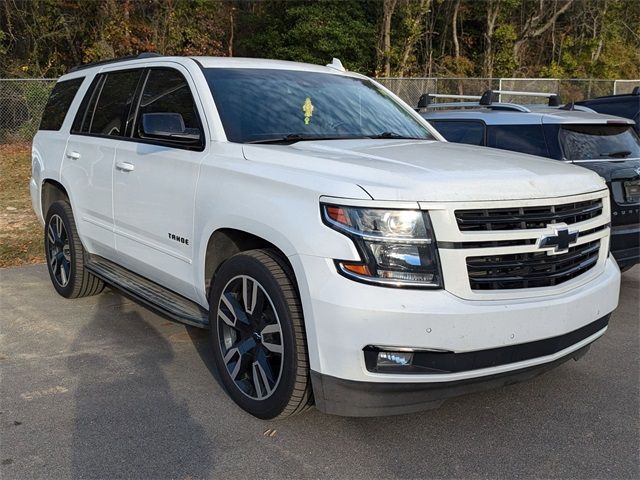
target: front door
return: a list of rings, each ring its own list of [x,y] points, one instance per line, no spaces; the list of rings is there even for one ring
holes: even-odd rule
[[[174,68],[152,68],[147,71],[139,105],[132,129],[132,139],[121,143],[116,154],[114,174],[114,213],[116,244],[118,263],[141,275],[190,298],[196,298],[193,283],[193,259],[194,205],[196,186],[200,165],[205,154],[203,129],[188,72]],[[184,130],[192,135],[199,133],[201,141],[197,143],[172,142],[169,138],[153,137],[144,132],[143,122],[155,114],[174,114],[172,118],[182,118]]]

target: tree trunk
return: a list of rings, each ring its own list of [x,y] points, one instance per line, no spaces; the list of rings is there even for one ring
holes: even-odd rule
[[[384,72],[384,77],[389,77],[391,74],[391,25],[393,14],[398,0],[384,0],[383,5],[383,38],[382,53]]]
[[[452,38],[454,46],[454,52],[456,60],[460,58],[460,48],[458,39],[457,28],[457,21],[460,4],[460,0],[457,0],[455,4],[451,22],[452,28]]]
[[[487,6],[486,29],[484,33],[484,41],[483,76],[486,78],[493,78],[493,69],[494,55],[492,41],[500,8],[499,0],[489,0]]]
[[[403,76],[407,67],[410,55],[419,39],[422,34],[421,24],[424,16],[429,10],[431,0],[420,0],[417,13],[414,16],[410,23],[409,28],[410,33],[405,42],[398,71],[399,71],[399,76]]]
[[[562,3],[562,7],[558,9],[554,8],[549,15],[549,4],[543,0],[539,0],[537,12],[528,18],[523,27],[518,38],[514,43],[513,50],[514,57],[519,64],[520,62],[523,48],[526,42],[534,38],[539,37],[555,24],[559,16],[566,12],[572,5],[574,0],[567,0]]]

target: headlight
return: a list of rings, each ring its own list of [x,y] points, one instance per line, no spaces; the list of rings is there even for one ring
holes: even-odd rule
[[[390,286],[441,287],[442,283],[434,236],[427,212],[416,210],[395,210],[344,206],[321,204],[323,220],[326,225],[348,236],[354,241],[363,261],[362,262],[336,261],[338,271],[347,277],[370,283]]]

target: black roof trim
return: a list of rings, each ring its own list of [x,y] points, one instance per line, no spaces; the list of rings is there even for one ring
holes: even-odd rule
[[[149,58],[161,57],[162,55],[156,52],[144,52],[139,54],[126,56],[110,59],[102,60],[90,63],[75,66],[70,69],[70,72],[72,72],[101,65],[116,63],[129,60]]]

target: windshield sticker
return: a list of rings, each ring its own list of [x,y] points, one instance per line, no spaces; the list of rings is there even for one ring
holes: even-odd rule
[[[304,121],[305,125],[309,125],[311,120],[312,115],[314,110],[314,107],[311,101],[310,97],[306,97],[305,101],[303,105],[302,109],[304,113]]]

